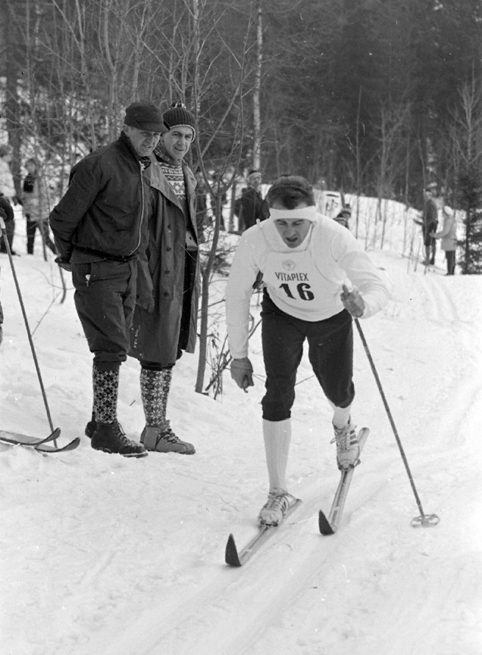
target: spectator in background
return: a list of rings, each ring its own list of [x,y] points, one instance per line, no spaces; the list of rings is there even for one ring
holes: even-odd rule
[[[447,264],[447,271],[446,275],[454,275],[455,271],[457,238],[456,231],[456,219],[454,211],[450,206],[444,206],[443,211],[443,226],[441,231],[437,232],[432,232],[430,236],[434,239],[441,239],[441,247],[445,252]]]
[[[18,200],[16,194],[13,177],[10,167],[10,162],[12,158],[12,147],[8,144],[0,144],[0,191],[3,195],[5,199],[10,205],[17,204]],[[13,218],[6,223],[6,234],[12,255],[16,254],[13,249],[13,242],[15,230],[15,222]],[[7,253],[5,244],[2,238],[0,245],[0,252]]]
[[[435,193],[431,187],[424,190],[424,206],[422,216],[422,224],[423,238],[425,250],[425,266],[432,265],[435,263],[436,241],[432,234],[437,231],[438,221],[438,209],[434,197]]]
[[[38,227],[44,246],[48,247],[55,255],[56,251],[55,245],[49,235],[48,216],[50,212],[50,205],[48,188],[43,178],[39,173],[39,168],[35,159],[31,158],[26,161],[27,176],[24,178],[22,198],[24,210],[27,223],[27,254],[33,254],[34,250],[35,233]]]
[[[351,208],[349,204],[346,204],[342,209],[337,215],[334,219],[337,222],[341,225],[349,229],[349,221],[351,217]]]
[[[93,415],[84,432],[92,439],[91,448],[130,457],[140,457],[148,454],[143,446],[127,438],[117,418],[120,367],[127,357],[130,344],[129,334],[136,302],[149,306],[150,289],[145,280],[139,281],[137,260],[144,259],[148,240],[148,221],[155,215],[157,200],[156,191],[152,189],[147,173],[153,162],[150,156],[158,143],[161,133],[166,131],[162,113],[155,105],[147,102],[134,102],[126,108],[122,133],[116,141],[93,152],[75,164],[71,172],[69,186],[64,196],[50,214],[50,222],[59,256],[56,260],[61,267],[72,271],[75,304],[93,359]]]
[[[3,236],[4,226],[13,221],[14,217],[13,209],[10,204],[5,198],[0,191],[0,240],[3,244]],[[3,309],[0,301],[0,344],[2,343],[3,337],[3,324],[4,318]],[[6,232],[6,226],[5,229]]]
[[[184,159],[196,137],[196,117],[179,101],[162,114],[165,130],[154,152],[154,161],[148,172],[152,188],[156,190],[156,211],[149,223],[149,244],[147,250],[147,261],[142,260],[138,276],[147,280],[153,290],[147,304],[136,305],[131,332],[131,346],[129,354],[139,360],[141,365],[140,381],[142,402],[146,423],[141,436],[141,441],[147,450],[162,453],[172,452],[189,455],[196,453],[192,443],[181,440],[173,430],[167,417],[167,405],[171,387],[173,368],[183,352],[193,353],[195,349],[199,287],[199,259],[196,214],[196,178]]]
[[[263,221],[269,217],[269,205],[263,198],[259,190],[262,178],[261,173],[257,170],[251,170],[247,177],[247,187],[242,190],[241,197],[235,201],[234,212],[238,218],[239,233],[242,233],[255,224],[257,220]]]

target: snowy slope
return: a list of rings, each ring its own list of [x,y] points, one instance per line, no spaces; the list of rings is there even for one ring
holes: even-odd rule
[[[291,491],[305,501],[290,523],[244,569],[229,569],[223,564],[225,540],[231,531],[241,545],[255,533],[255,518],[267,492],[259,403],[263,394],[263,372],[258,331],[253,338],[252,355],[258,384],[244,395],[225,374],[224,393],[219,400],[193,393],[197,356],[184,356],[176,367],[169,412],[174,429],[198,448],[195,457],[155,454],[137,461],[93,451],[86,437],[76,451],[47,457],[23,448],[0,445],[0,611],[1,655],[374,655],[481,655],[481,534],[482,485],[480,473],[482,278],[444,275],[442,255],[434,272],[414,271],[395,250],[371,253],[376,265],[388,271],[393,297],[384,312],[361,324],[377,368],[425,512],[439,514],[438,528],[413,529],[409,521],[420,513],[361,341],[356,337],[356,423],[372,428],[361,466],[357,469],[340,531],[333,537],[322,538],[317,531],[318,508],[329,509],[338,478],[331,441],[330,412],[306,360],[301,365],[293,418],[294,437],[289,468]],[[58,270],[38,254],[14,258],[54,423],[62,429],[61,443],[81,435],[91,407],[91,361],[69,290],[66,302],[60,305]],[[5,312],[4,342],[0,349],[0,427],[44,437],[50,431],[6,255],[0,255],[0,294]],[[138,436],[143,425],[138,363],[130,360],[122,369],[119,416],[128,434]],[[253,316],[260,311],[253,298]]]

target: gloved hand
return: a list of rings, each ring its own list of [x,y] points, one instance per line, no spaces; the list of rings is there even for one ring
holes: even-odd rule
[[[59,266],[61,268],[69,272],[72,272],[72,266],[70,262],[66,260],[59,256],[55,260],[55,261]]]
[[[365,303],[361,295],[357,289],[354,289],[350,291],[346,285],[343,285],[342,289],[343,289],[342,293],[340,297],[344,306],[354,318],[358,318],[362,316],[364,312],[365,308]]]
[[[231,376],[240,388],[246,391],[249,386],[254,386],[253,377],[253,367],[248,357],[240,359],[233,359],[231,365]]]

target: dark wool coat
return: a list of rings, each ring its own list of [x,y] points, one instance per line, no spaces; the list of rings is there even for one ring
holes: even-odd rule
[[[260,192],[253,187],[249,186],[241,190],[243,195],[235,201],[234,212],[238,216],[240,224],[240,231],[242,232],[255,224],[257,220],[266,220],[269,216],[269,206],[266,200],[263,199]]]
[[[7,222],[14,220],[14,212],[11,206],[9,201],[5,197],[0,191],[0,213],[6,223]]]
[[[158,191],[157,211],[149,223],[149,244],[146,252],[147,260],[139,260],[139,288],[144,290],[151,285],[154,302],[154,310],[150,313],[138,304],[135,311],[131,335],[131,346],[130,355],[140,360],[166,365],[175,363],[179,355],[178,348],[182,323],[187,329],[187,344],[182,345],[187,352],[194,352],[195,347],[199,290],[199,268],[198,253],[193,251],[195,271],[193,288],[189,289],[190,301],[184,305],[189,315],[183,316],[185,261],[186,220],[190,221],[191,230],[197,241],[195,193],[196,181],[192,172],[187,165],[183,163],[184,178],[186,187],[189,214],[187,218],[173,189],[163,174],[157,161],[148,168],[151,187]],[[139,299],[140,303],[145,306],[149,298]]]

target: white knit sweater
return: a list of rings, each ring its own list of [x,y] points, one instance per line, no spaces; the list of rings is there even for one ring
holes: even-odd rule
[[[366,305],[362,318],[367,318],[379,311],[387,304],[389,297],[388,285],[384,275],[376,268],[358,242],[348,230],[329,218],[319,215],[313,222],[313,228],[300,246],[291,249],[284,243],[272,219],[259,223],[246,231],[241,237],[234,258],[227,286],[226,304],[228,336],[231,355],[236,359],[248,356],[249,307],[253,284],[259,271],[263,272],[263,279],[271,300],[282,311],[306,321],[317,321],[326,319],[344,310],[340,295],[343,285],[358,288]]]

